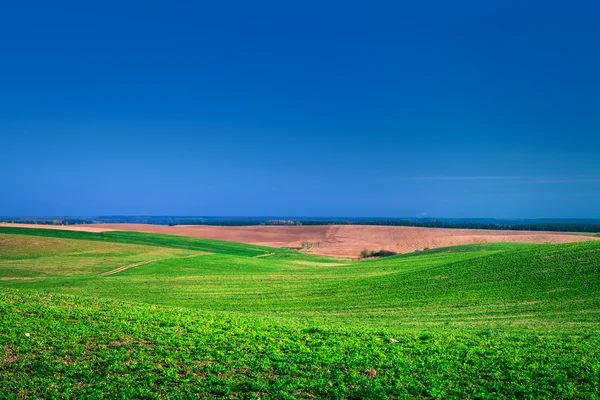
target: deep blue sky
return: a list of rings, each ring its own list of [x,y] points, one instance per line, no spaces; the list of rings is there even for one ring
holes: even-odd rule
[[[0,215],[98,215],[102,214],[495,217],[600,217],[600,2],[477,1],[371,2],[122,2],[5,2],[0,17]]]

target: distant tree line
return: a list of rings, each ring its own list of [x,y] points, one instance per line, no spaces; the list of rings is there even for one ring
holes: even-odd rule
[[[298,222],[304,225],[366,225],[399,226],[437,228],[472,229],[507,230],[534,231],[580,232],[591,233],[600,232],[600,224],[576,223],[517,223],[511,224],[464,222],[434,221],[387,220],[365,221],[356,221],[346,220],[342,221],[334,220],[329,221],[317,220],[302,220]],[[236,226],[267,225],[281,225],[279,224],[271,224],[267,221],[258,223],[253,221],[205,221],[200,224],[207,225]]]
[[[377,221],[375,222],[365,222],[359,224],[370,225],[403,226],[421,227],[442,228],[467,229],[479,229],[502,230],[537,231],[579,232],[585,232],[589,233],[600,232],[600,224],[572,223],[536,223],[532,224],[528,223],[502,224],[467,222],[426,221],[428,222],[408,221]]]
[[[23,224],[28,224],[51,225],[68,225],[87,224],[91,224],[96,223],[92,220],[78,219],[21,219],[1,218],[0,222],[16,223]]]

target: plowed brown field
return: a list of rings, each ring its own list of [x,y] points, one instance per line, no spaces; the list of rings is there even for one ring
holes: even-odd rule
[[[113,229],[104,228],[104,225],[99,224],[85,225],[55,225],[33,224],[9,223],[4,223],[0,222],[0,226],[12,227],[23,228],[35,228],[46,229],[69,230],[79,231],[94,232],[103,232],[113,230]]]
[[[0,224],[0,225],[43,228],[67,229],[99,232],[111,230],[118,230],[159,233],[248,243],[274,247],[300,247],[303,241],[313,242],[311,252],[315,254],[343,257],[358,257],[362,249],[375,250],[385,249],[403,253],[424,249],[466,244],[493,242],[554,243],[565,243],[590,240],[600,240],[600,238],[557,232],[511,231],[429,228],[389,226],[332,225],[324,226],[217,226],[198,225],[164,226],[144,224],[100,224],[53,227],[55,226],[12,224]]]

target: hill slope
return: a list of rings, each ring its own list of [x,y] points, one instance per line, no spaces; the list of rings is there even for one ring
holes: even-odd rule
[[[251,315],[283,321],[300,321],[322,324],[421,329],[425,328],[494,329],[508,326],[543,332],[550,326],[559,331],[584,332],[600,329],[600,242],[591,242],[555,245],[491,244],[452,248],[368,261],[351,261],[309,256],[287,250],[263,248],[233,243],[150,234],[110,232],[100,234],[56,231],[55,235],[76,234],[79,239],[49,239],[45,229],[43,237],[31,235],[3,235],[4,240],[19,238],[18,246],[2,246],[0,260],[10,254],[11,259],[0,262],[0,286],[42,289],[71,294],[105,297],[131,301]],[[107,246],[104,242],[93,242],[99,237],[145,244],[155,239],[156,246],[120,244],[111,254],[99,248],[95,253],[83,250],[95,246]],[[35,253],[31,247],[39,248],[45,240],[51,240],[54,252],[48,255]],[[132,265],[109,276],[97,275]],[[58,250],[57,243],[70,243],[65,251]],[[60,273],[52,273],[51,265],[60,265]],[[75,255],[71,253],[78,248],[83,249]]]
[[[442,248],[382,259],[354,261],[312,256],[287,250],[200,239],[126,232],[91,233],[43,230],[0,230],[0,398],[126,397],[131,398],[195,397],[250,398],[600,398],[600,242],[551,245],[500,243]]]
[[[0,289],[0,372],[0,392],[3,398],[163,398],[167,396],[182,398],[350,398],[361,399],[414,398],[513,398],[598,399],[600,391],[600,339],[596,336],[588,338],[457,334],[417,334],[365,329],[329,329],[228,318],[222,315],[183,309],[142,306],[106,300]]]

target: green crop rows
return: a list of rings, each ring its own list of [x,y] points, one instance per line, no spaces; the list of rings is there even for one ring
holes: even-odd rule
[[[451,247],[380,259],[353,261],[305,255],[294,251],[218,241],[128,232],[91,233],[36,229],[0,228],[0,398],[62,398],[69,397],[122,398],[442,398],[600,398],[600,241],[558,245],[492,244]]]

